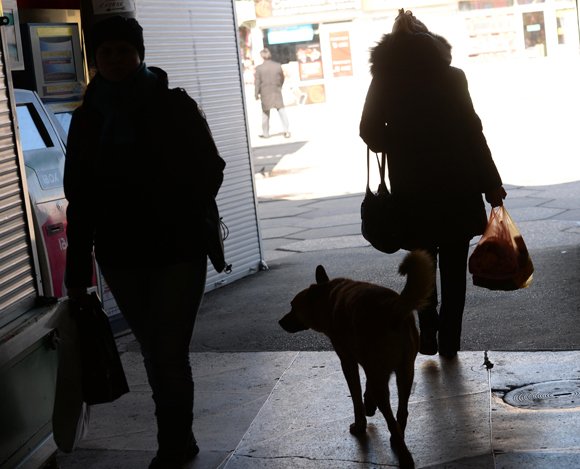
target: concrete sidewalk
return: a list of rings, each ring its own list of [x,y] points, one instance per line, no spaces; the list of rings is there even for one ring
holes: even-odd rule
[[[243,354],[217,353],[192,353],[196,386],[195,433],[202,451],[189,467],[202,469],[273,468],[287,469],[302,468],[372,468],[397,466],[397,461],[389,446],[389,434],[383,419],[379,414],[369,420],[366,439],[356,439],[347,430],[353,418],[349,393],[334,352],[258,352]],[[490,352],[486,355],[493,368],[487,369],[483,352],[460,352],[457,360],[448,361],[435,357],[418,356],[406,440],[418,467],[457,468],[580,468],[580,352]],[[122,355],[133,391],[112,404],[93,407],[89,435],[75,452],[58,458],[61,468],[130,469],[145,468],[153,456],[156,443],[151,399],[138,353],[129,352]]]

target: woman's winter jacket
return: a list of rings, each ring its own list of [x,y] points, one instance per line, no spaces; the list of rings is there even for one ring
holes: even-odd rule
[[[482,193],[498,188],[502,183],[483,133],[481,122],[473,107],[464,71],[450,65],[452,48],[444,38],[430,33],[405,33],[387,34],[371,52],[371,69],[372,79],[366,99],[360,125],[360,135],[373,152],[386,152],[391,190],[401,210],[401,222],[409,246],[439,243],[446,240],[470,238],[483,232],[487,219],[482,197]]]
[[[159,266],[192,259],[206,248],[198,242],[205,217],[208,198],[214,198],[222,183],[225,163],[219,155],[206,122],[195,101],[180,89],[168,89],[163,71],[159,78],[145,68],[130,83],[112,84],[97,76],[89,85],[82,105],[74,112],[68,137],[64,181],[65,195],[68,201],[67,214],[67,234],[68,240],[66,274],[67,288],[90,286],[93,273],[92,248],[99,264],[117,268]]]

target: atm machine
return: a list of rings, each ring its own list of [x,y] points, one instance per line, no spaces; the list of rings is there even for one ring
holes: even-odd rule
[[[29,90],[15,89],[17,119],[30,199],[33,210],[33,218],[41,271],[41,276],[44,295],[60,298],[66,295],[64,284],[67,242],[66,231],[66,214],[67,202],[64,194],[63,181],[67,131],[61,125],[61,119],[46,107],[36,92]],[[114,332],[124,331],[127,327],[108,287],[102,278],[95,262],[92,289],[99,292],[105,310],[110,319]]]
[[[73,112],[81,102],[88,76],[80,23],[80,10],[49,10],[25,9],[20,11],[20,29],[24,67],[12,72],[17,108],[17,116],[30,196],[33,208],[36,234],[39,241],[39,248],[42,265],[42,275],[45,295],[59,297],[67,294],[63,284],[67,243],[66,232],[66,210],[67,202],[64,196],[63,179],[67,134]],[[127,327],[109,289],[95,264],[95,277],[93,285],[98,292],[114,331],[122,331]]]
[[[18,126],[25,165],[27,179],[40,260],[43,291],[45,296],[61,297],[65,296],[64,277],[67,242],[66,233],[66,211],[67,203],[64,196],[63,181],[65,154],[65,149],[63,141],[64,131],[52,113],[45,108],[36,92],[17,89],[15,93]]]

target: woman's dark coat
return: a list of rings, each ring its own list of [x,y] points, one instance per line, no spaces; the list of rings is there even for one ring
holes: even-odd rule
[[[104,143],[104,118],[91,102],[95,102],[93,81],[88,87],[83,104],[74,112],[68,136],[64,181],[65,195],[68,201],[67,214],[67,232],[68,240],[66,274],[66,287],[88,287],[91,283],[93,246],[98,264],[118,268],[160,266],[194,259],[207,249],[200,239],[205,221],[208,199],[215,197],[222,183],[225,163],[219,155],[208,126],[195,101],[184,90],[167,88],[166,78],[162,74],[156,87],[146,95],[128,102],[123,107],[132,124],[129,142]]]
[[[272,109],[279,109],[284,107],[283,97],[281,92],[285,77],[281,65],[275,61],[269,60],[265,60],[262,64],[256,67],[255,74],[255,99],[260,98],[263,111],[268,111]]]
[[[438,244],[447,239],[464,239],[483,233],[487,220],[482,193],[498,188],[502,183],[483,133],[481,122],[473,107],[464,71],[450,65],[451,47],[444,38],[433,34],[419,33],[386,34],[381,41],[371,52],[371,68],[372,80],[366,99],[360,125],[360,136],[374,152],[386,152],[391,190],[402,211],[402,221],[408,246],[431,244]]]

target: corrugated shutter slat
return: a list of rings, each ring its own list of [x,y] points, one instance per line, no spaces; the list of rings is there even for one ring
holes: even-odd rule
[[[171,1],[139,0],[137,4],[137,18],[144,28],[147,64],[163,68],[168,74],[171,86],[183,87],[198,103],[205,113],[220,153],[227,163],[224,182],[217,199],[220,212],[231,233],[225,243],[227,260],[233,264],[233,272],[228,276],[216,274],[212,267],[208,266],[207,290],[214,288],[224,280],[233,281],[257,270],[262,258],[254,187],[244,106],[233,0],[213,0],[207,3],[196,0]]]
[[[11,108],[7,89],[4,64],[1,59],[0,67],[0,220],[0,327],[8,321],[7,312],[14,309],[25,300],[29,302],[37,293],[34,279],[27,219],[25,209],[23,189],[15,147]],[[0,46],[0,55],[3,50]]]

